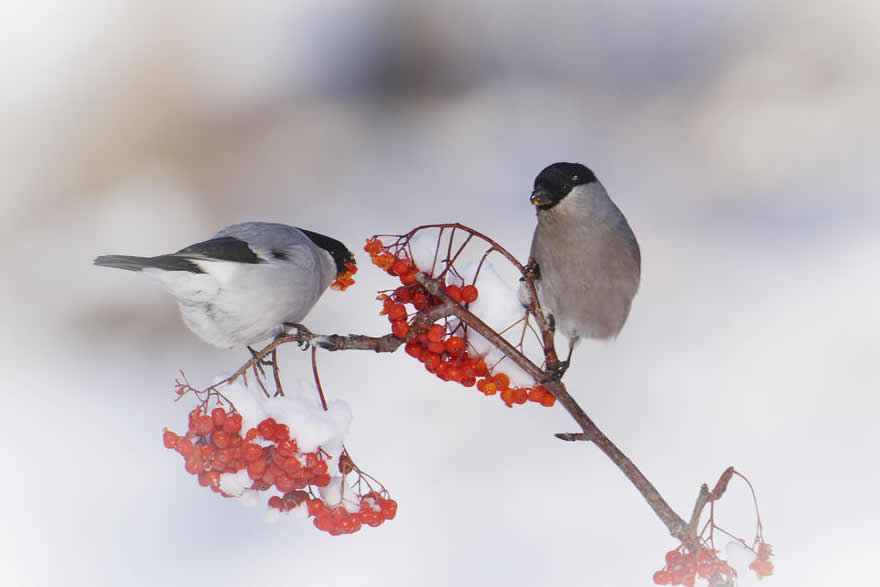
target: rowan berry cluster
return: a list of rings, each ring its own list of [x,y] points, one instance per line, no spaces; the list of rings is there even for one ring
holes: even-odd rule
[[[189,414],[189,428],[183,436],[165,428],[163,438],[165,446],[179,453],[185,460],[185,471],[198,476],[199,484],[229,497],[221,488],[220,475],[245,470],[253,483],[251,489],[266,490],[274,487],[283,494],[309,486],[322,487],[330,483],[327,464],[322,451],[301,453],[287,426],[268,417],[242,435],[242,419],[240,414],[227,412],[224,408],[218,407],[208,414],[198,407]]]
[[[385,498],[375,492],[371,492],[360,497],[359,505],[355,511],[350,511],[341,504],[329,507],[321,500],[313,498],[307,502],[308,514],[313,518],[315,527],[332,535],[348,534],[356,532],[364,525],[375,527],[381,525],[384,521],[394,519],[397,509],[397,503],[393,499]]]
[[[481,357],[473,355],[469,346],[467,329],[461,323],[453,325],[448,322],[444,324],[436,323],[408,340],[405,346],[406,353],[424,364],[427,371],[434,374],[442,380],[456,382],[465,387],[475,387],[485,395],[497,395],[509,407],[529,401],[548,407],[554,405],[556,399],[542,384],[531,387],[511,387],[509,375],[491,369]],[[430,293],[414,277],[420,270],[410,258],[403,247],[397,246],[394,254],[379,239],[367,239],[364,250],[370,255],[373,263],[394,277],[399,278],[401,285],[389,293],[382,293],[377,297],[383,304],[381,315],[387,316],[391,324],[392,333],[399,338],[406,338],[411,326],[407,304],[412,305],[416,311],[424,311],[441,303],[440,299]],[[470,304],[478,299],[480,291],[472,284],[446,284],[444,278],[436,278],[440,287],[457,303]]]
[[[714,552],[702,547],[698,550],[684,553],[681,547],[665,554],[666,566],[653,574],[653,582],[659,585],[683,585],[689,587],[693,587],[698,576],[704,579],[709,579],[715,577],[714,584],[732,584],[732,580],[736,573],[726,562],[718,559]]]
[[[771,545],[762,541],[759,542],[755,560],[748,567],[755,572],[759,579],[772,575],[774,565],[768,560],[773,554]]]
[[[355,261],[344,263],[346,270],[344,273],[338,274],[336,280],[330,284],[330,288],[336,291],[343,291],[355,283],[353,276],[358,270]]]

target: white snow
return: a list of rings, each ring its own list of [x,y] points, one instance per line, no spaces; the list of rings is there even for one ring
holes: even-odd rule
[[[737,573],[736,584],[740,587],[745,587],[760,585],[757,575],[749,566],[756,558],[756,554],[737,541],[730,541],[725,548],[728,565],[734,569]]]
[[[526,313],[519,300],[518,288],[504,280],[489,260],[484,262],[475,282],[473,281],[480,263],[476,259],[458,270],[466,283],[474,283],[479,293],[477,300],[469,304],[469,310],[497,332],[501,332],[523,318]],[[476,354],[482,356],[489,367],[499,363],[492,372],[502,372],[508,374],[512,386],[522,387],[535,385],[535,380],[518,366],[499,349],[471,329],[467,337]],[[514,344],[518,341],[522,326],[518,324],[505,334],[505,338]],[[530,357],[534,361],[540,366],[540,358]],[[534,335],[527,333],[527,338]]]
[[[294,385],[288,385],[283,397],[266,397],[251,378],[251,383],[247,388],[240,380],[228,385],[223,386],[218,389],[235,407],[242,417],[243,425],[243,432],[258,425],[262,420],[271,417],[289,427],[291,438],[295,439],[301,452],[314,452],[319,446],[335,457],[341,452],[343,441],[348,432],[352,416],[350,407],[342,400],[333,400],[328,403],[328,410],[324,410],[319,401],[317,389],[312,381],[300,380]]]
[[[411,259],[416,266],[423,272],[427,274],[433,274],[434,270],[435,256],[437,256],[437,248],[440,229],[425,229],[417,233],[410,239],[409,244]],[[435,268],[439,271],[441,267]]]

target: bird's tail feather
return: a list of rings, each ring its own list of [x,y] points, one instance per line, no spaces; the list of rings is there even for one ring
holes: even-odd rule
[[[139,271],[146,267],[152,266],[151,258],[123,255],[103,255],[94,259],[94,265],[117,268],[132,271]]]
[[[140,271],[146,268],[155,268],[167,271],[186,271],[194,273],[202,273],[201,268],[191,260],[187,258],[178,256],[173,255],[162,255],[155,257],[143,257],[124,255],[106,255],[97,257],[94,261],[94,265],[117,268],[132,271]]]

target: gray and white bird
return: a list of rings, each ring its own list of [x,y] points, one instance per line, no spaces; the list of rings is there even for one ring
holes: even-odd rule
[[[549,312],[555,327],[569,339],[569,351],[567,360],[551,367],[561,376],[570,363],[573,349],[581,338],[610,339],[620,332],[629,314],[632,301],[639,287],[641,257],[638,243],[626,219],[591,170],[581,164],[560,162],[547,167],[536,177],[530,201],[536,207],[537,225],[531,245],[530,266],[537,266],[535,284],[542,309]]]
[[[281,335],[286,323],[300,323],[332,282],[337,290],[353,282],[349,277],[356,269],[354,256],[340,241],[317,233],[282,224],[259,222],[247,222],[223,228],[211,239],[191,245],[175,253],[149,257],[118,255],[98,256],[93,263],[97,265],[141,272],[155,279],[177,299],[184,324],[202,340],[217,347],[247,346]]]

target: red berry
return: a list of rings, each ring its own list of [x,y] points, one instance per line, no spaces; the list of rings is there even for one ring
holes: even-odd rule
[[[407,316],[407,312],[404,304],[400,303],[395,303],[389,306],[387,314],[390,321],[400,321],[405,320]]]
[[[398,505],[396,501],[392,499],[386,499],[388,500],[383,500],[380,506],[381,508],[381,512],[384,518],[390,520],[395,517]]]
[[[175,432],[171,431],[166,428],[163,433],[163,442],[165,447],[171,449],[176,448],[179,437]]]
[[[260,459],[263,457],[263,450],[258,444],[248,443],[244,448],[243,455],[245,460],[249,463],[251,463]]]
[[[214,424],[211,416],[201,415],[196,417],[194,423],[194,431],[199,435],[207,435],[211,433],[214,429]]]
[[[422,357],[424,361],[425,367],[428,371],[432,373],[436,372],[439,367],[441,363],[441,359],[439,355],[435,353],[427,352]]]
[[[446,333],[446,329],[443,325],[437,324],[433,324],[428,328],[427,333],[428,340],[431,342],[442,342],[444,338]]]
[[[412,267],[412,262],[408,258],[404,257],[396,260],[393,262],[391,269],[396,275],[400,276],[411,271]]]
[[[405,273],[400,274],[399,278],[402,284],[407,285],[411,285],[417,282],[416,275],[419,271],[413,269]]]
[[[446,348],[443,342],[435,341],[430,341],[427,345],[427,351],[438,355],[443,353],[446,349]]]
[[[392,333],[398,338],[405,338],[408,332],[409,327],[408,323],[404,320],[398,320],[392,322]]]
[[[506,390],[509,386],[510,381],[509,376],[503,373],[498,373],[492,377],[492,381],[496,384],[497,389],[500,391]]]
[[[191,456],[194,452],[194,448],[192,443],[190,439],[182,437],[179,437],[175,448],[177,452],[185,458]]]
[[[248,475],[253,481],[262,477],[267,468],[267,464],[265,460],[255,460],[249,464],[248,463],[247,469]]]
[[[461,303],[462,299],[462,292],[461,288],[457,285],[448,285],[445,289],[447,294],[455,300],[456,302]]]
[[[682,562],[683,556],[681,552],[677,550],[672,550],[666,553],[665,558],[667,565],[674,566]]]
[[[236,413],[229,416],[227,416],[223,425],[224,431],[230,434],[238,435],[240,433],[242,426],[242,417],[240,413]]]
[[[465,346],[465,342],[463,338],[456,336],[452,336],[445,341],[444,345],[447,352],[451,355],[456,357],[460,355],[464,350]]]
[[[284,457],[290,457],[295,455],[298,451],[298,447],[295,440],[286,440],[279,443],[277,449],[278,454]]]
[[[478,295],[478,291],[476,287],[472,285],[467,285],[462,288],[461,293],[461,297],[463,302],[469,303],[473,302],[477,299]]]
[[[671,581],[671,576],[669,572],[664,570],[660,570],[654,573],[653,578],[654,583],[660,585],[668,585]]]
[[[224,425],[227,415],[224,409],[219,406],[212,411],[211,416],[215,427],[220,429]]]
[[[406,353],[415,358],[418,359],[420,358],[424,351],[421,345],[414,340],[410,340],[410,341],[406,343],[405,348]]]
[[[229,447],[231,443],[229,434],[221,430],[213,432],[212,438],[212,442],[216,447],[221,449]]]

